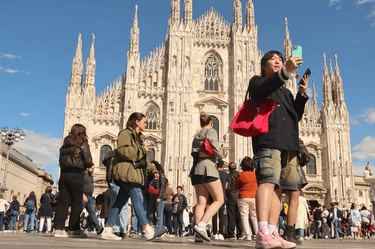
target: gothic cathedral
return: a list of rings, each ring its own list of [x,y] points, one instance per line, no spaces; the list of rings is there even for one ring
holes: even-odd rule
[[[117,134],[123,129],[130,114],[135,111],[144,113],[148,120],[145,143],[155,144],[155,149],[147,156],[160,162],[164,167],[169,181],[174,189],[179,185],[182,185],[190,206],[194,205],[194,190],[190,183],[188,176],[192,161],[190,154],[193,136],[200,129],[199,120],[199,111],[205,111],[211,115],[220,142],[225,148],[225,162],[235,161],[238,165],[244,156],[252,156],[251,139],[235,135],[229,128],[231,121],[242,103],[251,77],[260,73],[260,61],[262,54],[258,47],[258,29],[255,24],[253,0],[246,0],[246,17],[242,17],[242,4],[240,0],[234,0],[233,24],[228,23],[213,7],[194,21],[192,17],[192,0],[184,0],[183,10],[180,10],[180,0],[171,0],[171,9],[166,40],[146,57],[141,60],[139,50],[139,31],[136,5],[125,74],[96,96],[95,77],[96,64],[94,46],[95,36],[92,34],[92,43],[86,65],[86,72],[83,78],[82,45],[81,35],[78,36],[78,43],[72,65],[71,78],[67,93],[63,136],[66,136],[74,123],[81,123],[87,127],[91,151],[97,168],[95,172],[95,195],[103,192],[107,186],[105,180],[105,169],[101,162],[105,155],[112,149],[117,147]],[[305,169],[309,183],[304,189],[307,200],[317,200],[321,205],[337,200],[344,207],[354,199],[354,180],[351,154],[349,117],[344,98],[342,81],[336,55],[334,69],[330,60],[328,70],[325,55],[323,55],[323,74],[322,81],[323,95],[322,110],[318,108],[314,83],[312,82],[313,92],[300,125],[300,136],[307,146],[312,159]],[[284,43],[284,54],[286,58],[290,57],[292,43],[289,36],[287,19]],[[294,78],[285,84],[296,95],[296,83]]]

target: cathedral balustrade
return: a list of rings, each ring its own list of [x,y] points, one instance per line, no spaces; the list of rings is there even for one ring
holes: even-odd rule
[[[148,87],[140,86],[138,89],[138,97],[142,97],[141,96],[145,97],[147,96],[164,97],[165,91],[165,87]]]

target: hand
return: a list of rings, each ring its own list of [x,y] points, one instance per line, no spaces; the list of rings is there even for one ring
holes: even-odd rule
[[[308,86],[308,82],[309,76],[307,75],[303,75],[302,79],[300,80],[303,81],[299,84],[299,88],[298,91],[301,95],[305,95],[304,94]]]
[[[160,200],[162,199],[158,198],[156,199],[156,203],[158,203],[162,201]]]
[[[83,202],[87,203],[88,201],[87,197],[84,193],[83,195]]]
[[[154,173],[154,179],[157,180],[159,179],[159,173]]]
[[[146,152],[147,153],[153,149],[154,147],[149,145],[145,145],[144,148]]]
[[[294,56],[290,58],[289,58],[287,62],[286,62],[284,66],[285,72],[287,74],[291,73],[299,67],[299,65],[303,63],[302,58],[298,56]]]

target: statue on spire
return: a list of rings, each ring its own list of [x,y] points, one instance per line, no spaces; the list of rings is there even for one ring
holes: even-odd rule
[[[93,33],[91,34],[92,38],[92,47],[94,47],[95,38],[95,34]]]

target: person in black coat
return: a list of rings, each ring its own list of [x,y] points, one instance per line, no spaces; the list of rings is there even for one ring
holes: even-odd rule
[[[82,200],[84,200],[83,188],[84,178],[84,171],[88,168],[92,167],[93,163],[87,136],[86,129],[82,124],[74,124],[68,136],[64,138],[64,142],[60,150],[60,154],[59,163],[61,172],[58,184],[59,184],[59,198],[56,207],[56,211],[54,220],[55,232],[54,237],[68,237],[68,236],[64,229],[65,225],[65,221],[68,214],[68,209],[71,205],[71,210],[68,229],[72,237],[88,237],[80,228],[80,216],[82,209]]]
[[[53,210],[52,201],[55,197],[55,196],[52,192],[52,188],[53,187],[49,186],[45,188],[45,193],[41,195],[40,201],[41,205],[39,209],[39,216],[40,220],[39,227],[39,232],[42,232],[44,227],[44,223],[46,220],[47,224],[46,233],[50,232],[51,230],[51,219],[53,215]]]
[[[11,202],[7,212],[7,214],[10,218],[10,221],[9,230],[14,233],[16,232],[16,221],[18,214],[18,213],[20,209],[20,204],[17,199],[17,195],[13,195],[13,201]]]
[[[269,248],[274,247],[291,248],[297,245],[284,239],[279,236],[277,229],[281,194],[281,190],[294,192],[298,191],[299,175],[296,155],[299,150],[299,134],[298,123],[304,112],[305,105],[308,99],[305,91],[308,85],[308,76],[304,75],[299,85],[297,95],[294,97],[290,90],[283,85],[295,75],[294,72],[302,62],[302,58],[298,56],[294,56],[288,59],[284,65],[283,56],[280,52],[272,50],[266,53],[261,60],[261,76],[255,76],[251,78],[249,85],[250,98],[254,99],[263,100],[269,98],[277,102],[276,106],[270,115],[268,121],[269,132],[268,133],[252,137],[252,142],[258,187],[256,197],[256,206],[259,230],[257,237],[256,248]],[[294,224],[289,224],[284,234],[291,238]]]

